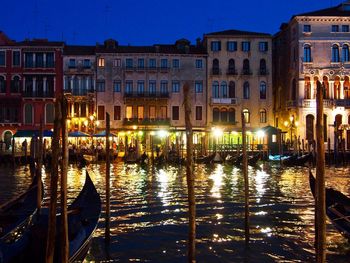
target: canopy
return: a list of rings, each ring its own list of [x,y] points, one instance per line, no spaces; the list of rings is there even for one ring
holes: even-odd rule
[[[70,132],[68,135],[68,137],[89,137],[90,135],[86,133],[78,131],[74,131],[76,132]]]
[[[106,135],[106,131],[105,130],[98,133],[93,135],[95,137],[105,137]],[[117,137],[117,134],[110,132],[109,136],[112,136]]]
[[[37,130],[18,130],[14,135],[14,137],[31,137],[35,136],[35,137],[39,136],[39,131]],[[44,130],[43,133],[43,137],[51,137],[53,136],[53,132],[50,130]]]

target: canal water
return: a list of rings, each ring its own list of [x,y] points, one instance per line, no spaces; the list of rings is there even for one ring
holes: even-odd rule
[[[244,183],[241,170],[235,167],[218,164],[210,166],[198,164],[195,169],[197,212],[197,262],[312,262],[314,258],[314,230],[313,225],[314,217],[313,198],[309,188],[307,168],[291,168],[283,169],[278,165],[267,163],[255,168],[249,168],[251,216],[251,241],[249,249],[245,248],[244,235]],[[187,223],[187,202],[186,173],[184,167],[165,166],[161,167],[141,167],[137,165],[126,165],[118,163],[113,165],[111,179],[111,233],[112,237],[110,246],[106,247],[104,241],[104,213],[103,213],[88,255],[85,261],[124,262],[186,262],[188,228]],[[27,188],[31,181],[29,173],[24,167],[14,169],[1,167],[0,172],[0,203],[4,202]],[[327,227],[327,262],[350,262],[350,243],[337,232],[329,221]],[[335,188],[350,196],[350,170],[346,168],[326,168],[326,184]],[[68,176],[70,202],[79,192],[85,180],[85,169],[81,170],[71,165]],[[92,165],[88,170],[104,202],[105,165]],[[45,186],[49,185],[48,175],[44,174]]]

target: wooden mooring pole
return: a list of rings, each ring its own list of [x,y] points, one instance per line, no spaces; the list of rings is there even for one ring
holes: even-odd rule
[[[110,132],[110,117],[109,113],[106,113],[106,208],[105,229],[105,240],[108,244],[110,241],[110,144],[109,140]]]
[[[325,158],[324,143],[323,124],[324,126],[323,117],[323,87],[319,81],[317,81],[317,86],[316,109],[317,113],[316,122],[317,151],[316,166],[316,188],[315,211],[315,216],[316,220],[315,225],[316,235],[316,261],[319,263],[324,263],[326,260],[326,223],[325,225],[326,220],[325,187]]]
[[[38,190],[37,199],[37,209],[38,213],[40,213],[42,198],[42,183],[41,185],[42,179],[42,174],[43,154],[43,117],[41,117],[40,122],[39,138],[38,145],[38,162],[36,171],[37,179],[37,192]]]
[[[196,208],[194,186],[193,163],[193,134],[191,121],[190,117],[191,115],[190,90],[190,86],[187,82],[183,87],[184,93],[185,120],[186,130],[186,173],[188,194],[189,216],[189,228],[188,251],[188,262],[191,263],[196,262]]]

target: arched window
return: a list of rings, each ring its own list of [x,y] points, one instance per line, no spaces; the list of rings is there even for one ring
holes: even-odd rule
[[[266,82],[262,81],[260,84],[260,99],[266,99]]]
[[[349,78],[347,75],[344,79],[344,99],[350,99],[350,83]]]
[[[335,126],[338,131],[341,127],[342,123],[342,116],[341,114],[337,114],[335,117],[335,125],[337,126]]]
[[[53,103],[49,103],[45,105],[45,114],[46,120],[45,120],[47,124],[52,124],[54,121],[54,105]]]
[[[229,98],[233,98],[237,97],[235,95],[235,83],[234,81],[230,81],[229,84]]]
[[[223,108],[222,110],[221,108],[220,115],[221,122],[225,122],[225,124],[228,120],[228,112],[226,108]]]
[[[339,46],[336,44],[335,43],[332,47],[332,62],[340,62],[339,55]]]
[[[2,76],[0,76],[0,93],[6,93],[6,82],[4,77]]]
[[[24,109],[24,123],[27,124],[32,124],[33,122],[33,106],[30,104],[25,104]]]
[[[79,95],[79,80],[76,76],[73,81],[73,95]]]
[[[212,72],[214,75],[218,75],[219,73],[219,60],[217,59],[213,59]]]
[[[13,135],[11,131],[7,130],[9,131],[5,131],[3,135],[3,140],[5,144],[6,149],[7,151],[10,147],[12,143],[12,139]]]
[[[260,62],[260,75],[265,75],[267,74],[266,61],[265,59],[261,59]]]
[[[245,83],[244,81],[243,88],[243,98],[245,99],[249,99],[250,97],[250,90],[249,83],[247,80]]]
[[[20,78],[17,76],[15,76],[11,82],[11,93],[19,93],[21,89],[20,86]]]
[[[217,81],[213,81],[212,86],[212,90],[213,98],[219,98],[219,82]]]
[[[227,83],[224,81],[222,81],[221,84],[221,97],[223,98],[227,98],[228,96]]]
[[[296,92],[297,94],[296,89],[296,81],[294,78],[292,82],[291,96],[291,100],[295,101],[296,99],[296,95],[297,97]]]
[[[213,111],[213,122],[219,122],[220,118],[220,112],[218,108],[214,108]]]
[[[335,80],[334,81],[334,99],[340,99],[340,80],[339,76],[336,76]]]
[[[310,77],[305,77],[304,86],[304,98],[307,99],[311,99],[311,86]]]
[[[243,112],[245,123],[250,123],[250,113],[248,109],[243,109]]]
[[[234,108],[230,108],[229,111],[228,115],[228,119],[229,123],[234,124],[236,121],[235,116],[236,118],[235,114],[235,110]]]
[[[324,92],[324,99],[328,99],[330,98],[329,85],[328,79],[325,75],[323,78]]]
[[[307,45],[304,46],[304,62],[312,62],[311,50],[311,46],[307,44]]]
[[[243,62],[243,74],[245,75],[249,75],[250,73],[250,66],[249,61],[248,59],[244,59]]]
[[[233,59],[229,59],[228,70],[229,70],[229,74],[235,74],[235,60]]]
[[[308,114],[306,117],[306,139],[309,141],[313,141],[314,139],[314,116],[312,114]]]
[[[259,113],[260,115],[260,123],[266,123],[267,121],[267,113],[265,109],[260,109]]]
[[[343,62],[348,62],[350,61],[349,50],[349,45],[345,44],[344,46],[343,44],[342,51],[342,58]]]

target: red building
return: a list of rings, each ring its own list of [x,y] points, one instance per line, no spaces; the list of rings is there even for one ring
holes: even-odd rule
[[[63,91],[63,61],[62,57],[64,42],[53,42],[42,39],[27,40],[19,42],[11,40],[2,32],[0,32],[0,139],[9,145],[12,135],[18,130],[38,130],[40,126],[40,121],[42,117],[46,129],[53,129],[54,111],[54,101]]]

